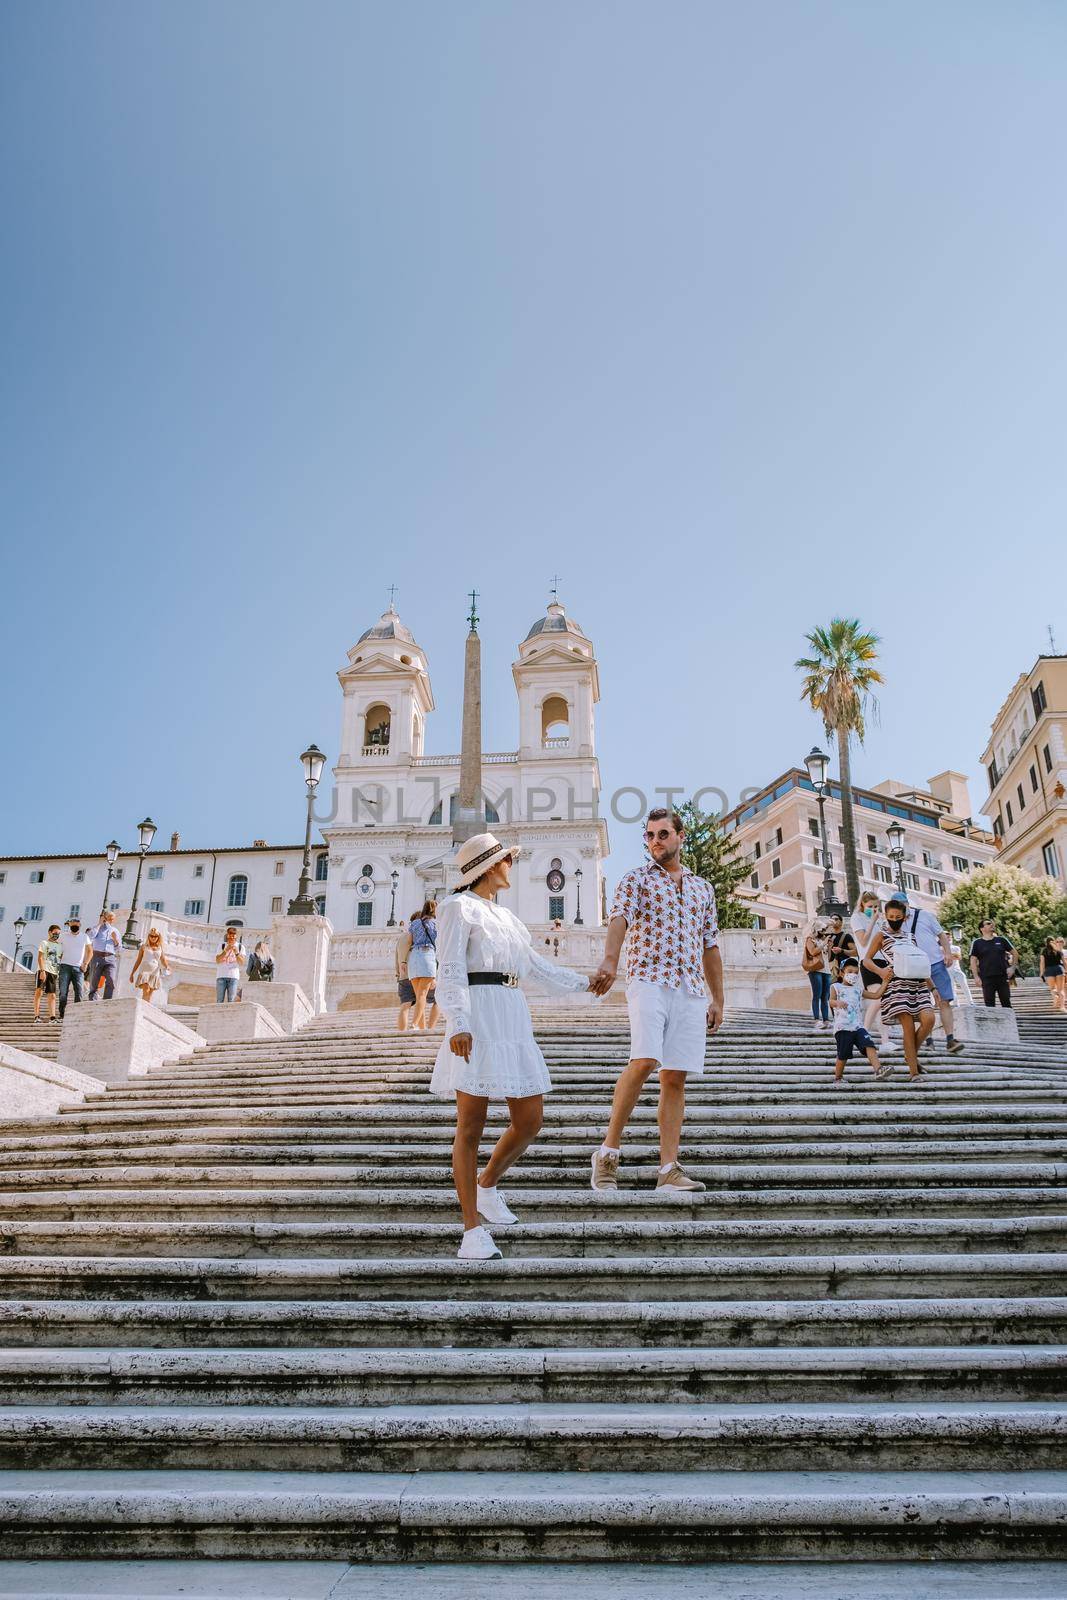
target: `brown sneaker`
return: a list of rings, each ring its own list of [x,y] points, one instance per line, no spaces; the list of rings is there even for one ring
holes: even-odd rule
[[[670,1165],[666,1171],[660,1171],[657,1180],[657,1190],[662,1189],[673,1191],[704,1191],[707,1186],[703,1183],[693,1179],[686,1174],[679,1164],[675,1162]]]
[[[591,1188],[598,1192],[615,1192],[618,1188],[617,1176],[620,1156],[611,1154],[605,1154],[599,1149],[593,1153],[591,1160]]]

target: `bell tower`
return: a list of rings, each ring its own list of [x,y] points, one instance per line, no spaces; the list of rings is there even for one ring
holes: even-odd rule
[[[544,616],[535,622],[519,647],[519,657],[512,669],[519,702],[520,757],[523,761],[538,760],[557,762],[564,757],[595,758],[594,708],[599,700],[598,669],[592,643],[554,595]]]
[[[375,625],[365,631],[348,653],[348,663],[337,673],[344,695],[339,766],[361,768],[370,778],[376,768],[404,766],[423,753],[426,714],[435,708],[425,654],[391,604]]]

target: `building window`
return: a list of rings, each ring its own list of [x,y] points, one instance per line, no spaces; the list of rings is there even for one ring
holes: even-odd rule
[[[839,843],[845,843],[845,835],[843,826],[838,826],[838,837]]]
[[[356,923],[357,927],[372,927],[373,915],[373,901],[362,901],[357,906],[357,918]],[[325,914],[325,901],[323,896],[321,904],[322,908],[319,914]]]
[[[147,875],[149,880],[157,881],[162,879],[164,875],[164,868],[160,863],[149,867]]]
[[[157,912],[162,913],[164,909],[164,902],[156,900],[145,900],[145,910],[152,912]]]
[[[272,914],[278,914],[282,912],[283,908],[283,896],[274,896],[271,901],[271,910]]]
[[[761,857],[762,853],[762,847],[760,842],[756,840],[753,850],[753,859],[758,861]]]
[[[204,864],[196,864],[193,869],[193,873],[194,879],[202,879],[204,876]]]
[[[75,870],[74,875],[74,882],[81,883],[85,880],[85,868],[80,868]]]
[[[1046,772],[1051,773],[1053,768],[1050,746],[1047,744],[1043,746],[1042,754],[1046,770]]]
[[[124,875],[124,868],[120,867],[116,867],[113,871],[112,876],[114,881],[119,881],[123,879]]]
[[[204,911],[204,901],[200,899],[190,899],[185,901],[184,910],[184,915],[191,918],[202,916]]]
[[[781,827],[777,827],[775,835],[775,840],[777,845],[780,846],[783,844],[783,831]]]
[[[564,896],[551,895],[548,900],[548,921],[563,921],[565,916],[565,901]]]
[[[41,869],[36,869],[30,871],[29,880],[31,884],[39,884],[45,882],[45,871]]]
[[[776,879],[781,876],[781,863],[779,858],[774,858],[771,864],[772,878]]]
[[[0,884],[6,882],[6,870],[4,871],[0,871]]]
[[[993,822],[993,832],[995,837],[1002,837],[1004,830],[1002,815],[998,813]]]
[[[753,872],[750,876],[750,885],[753,889],[758,890],[760,885],[758,872]]]
[[[119,909],[119,901],[111,901],[108,909],[116,913]]]
[[[968,859],[954,854],[951,859],[953,868],[957,873],[966,873],[969,869],[969,864]]]
[[[227,903],[228,907],[242,907],[246,905],[248,880],[245,874],[233,874],[229,881]]]
[[[324,852],[317,855],[315,862],[315,870],[314,875],[315,881],[320,882],[326,881],[328,876],[328,855]]]
[[[26,921],[40,921],[43,917],[43,906],[39,905],[32,905],[25,908],[24,916]]]
[[[945,892],[945,885],[943,881],[935,879],[928,879],[928,891],[931,896],[935,898],[940,898],[944,896]]]
[[[1024,792],[1021,784],[1017,784],[1017,794],[1020,812],[1022,812],[1025,808],[1025,801]]]
[[[878,852],[878,845],[876,836],[868,833],[867,838],[867,849],[871,852]]]
[[[28,950],[23,950],[20,955],[20,965],[27,970],[31,970],[33,963],[33,953]]]
[[[72,919],[76,917],[80,917],[80,902],[78,903],[71,903],[68,915],[68,919]]]
[[[904,888],[917,892],[920,890],[920,881],[918,877],[915,873],[908,871],[903,871]]]
[[[1035,765],[1031,765],[1029,770],[1032,792],[1037,793],[1039,786],[1038,773]]]
[[[276,860],[274,863],[274,876],[283,876],[285,871],[285,864],[284,860]]]
[[[1031,692],[1031,696],[1035,719],[1038,718],[1047,707],[1047,702],[1043,682],[1039,681]]]
[[[818,820],[814,817],[808,817],[808,829],[810,834],[817,838],[820,832]]]
[[[1010,828],[1014,823],[1014,819],[1011,802],[1007,800],[1005,808],[1007,819],[1007,824]]]
[[[999,782],[1000,774],[996,759],[987,767],[987,772],[990,791],[994,790]]]
[[[1051,877],[1059,877],[1059,868],[1058,855],[1055,842],[1050,841],[1043,846],[1042,852],[1045,871]]]
[[[893,875],[891,870],[888,866],[879,863],[874,866],[874,876],[876,880],[884,884],[892,884],[893,880]]]

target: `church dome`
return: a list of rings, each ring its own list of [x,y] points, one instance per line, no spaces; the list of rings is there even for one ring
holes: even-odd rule
[[[359,637],[357,645],[371,639],[394,639],[410,643],[415,643],[412,633],[401,621],[392,604],[387,611],[383,613],[377,624],[366,630]]]
[[[549,605],[545,616],[537,620],[530,629],[524,642],[544,634],[559,633],[571,634],[582,638],[586,637],[579,623],[568,617],[563,606],[554,600]]]

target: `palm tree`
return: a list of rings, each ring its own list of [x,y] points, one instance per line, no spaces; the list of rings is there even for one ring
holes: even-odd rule
[[[865,713],[877,707],[870,690],[885,680],[875,666],[880,639],[876,634],[862,630],[858,620],[833,618],[827,627],[818,627],[806,637],[813,654],[794,663],[804,676],[801,695],[822,718],[827,738],[837,736],[848,904],[855,906],[860,893],[850,762],[850,740],[853,733],[862,744],[865,734]]]

